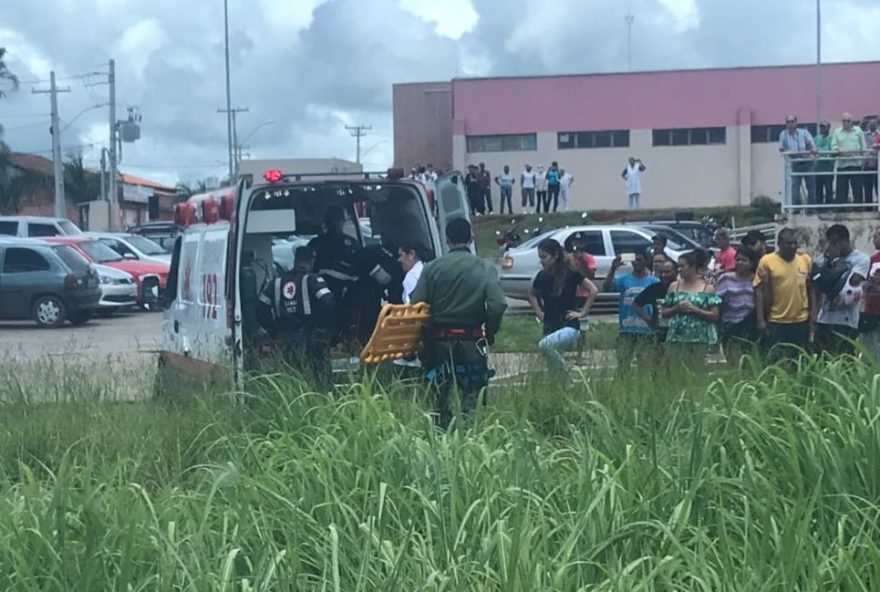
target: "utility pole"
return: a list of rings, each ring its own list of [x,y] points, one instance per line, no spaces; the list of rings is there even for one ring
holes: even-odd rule
[[[371,126],[360,125],[356,126],[345,126],[346,129],[350,131],[352,136],[356,138],[356,163],[360,165],[361,153],[361,138],[367,136],[366,131],[372,130]]]
[[[217,113],[226,113],[231,123],[230,132],[230,183],[231,184],[238,174],[238,164],[239,160],[237,154],[237,113],[242,113],[249,112],[249,107],[234,107],[236,108],[224,109],[218,108]]]
[[[821,0],[816,0],[816,33],[817,37],[816,46],[816,122],[817,125],[816,132],[818,135],[818,123],[822,121],[821,116]]]
[[[229,179],[232,185],[235,172],[233,163],[234,153],[233,126],[234,112],[232,108],[231,97],[230,65],[229,50],[229,29],[228,6],[228,0],[224,0],[224,20],[225,42],[225,64],[226,86],[226,111],[227,117],[228,139]]]
[[[625,16],[625,21],[627,25],[627,55],[628,71],[632,72],[632,27],[634,22],[635,16],[631,11]]]
[[[58,89],[56,85],[55,72],[50,71],[50,87],[49,91],[32,89],[33,94],[50,94],[51,114],[52,147],[53,155],[54,195],[54,216],[60,218],[66,217],[66,205],[64,192],[63,169],[61,150],[61,129],[56,95],[60,92],[70,92],[70,88]]]
[[[109,150],[108,167],[109,171],[108,178],[108,201],[110,205],[110,212],[112,213],[113,204],[119,201],[117,185],[117,135],[116,100],[115,59],[109,60],[109,72],[108,76],[109,92]],[[110,224],[111,230],[116,230],[115,218],[111,213]]]

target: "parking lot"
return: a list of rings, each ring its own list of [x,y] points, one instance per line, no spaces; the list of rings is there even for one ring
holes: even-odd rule
[[[98,318],[81,327],[64,326],[58,329],[40,329],[31,321],[0,323],[0,359],[24,361],[35,361],[46,357],[98,363],[110,357],[124,355],[134,355],[159,348],[162,336],[162,315],[158,313],[134,312],[123,314],[118,314],[106,319]]]
[[[162,336],[162,315],[157,313],[133,312],[104,319],[98,318],[81,327],[64,326],[58,329],[40,329],[30,322],[0,322],[0,362],[4,371],[0,379],[15,382],[2,390],[8,395],[12,393],[33,400],[54,400],[76,396],[76,392],[94,391],[95,386],[109,398],[125,400],[143,399],[151,394],[156,364],[156,350],[160,347]]]

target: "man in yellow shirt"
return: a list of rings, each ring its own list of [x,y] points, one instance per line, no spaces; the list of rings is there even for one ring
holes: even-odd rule
[[[809,345],[811,314],[813,307],[813,293],[810,285],[811,261],[809,255],[798,252],[798,242],[794,230],[785,227],[778,235],[776,251],[761,258],[754,281],[757,324],[758,333],[763,335],[766,348],[771,351],[771,359],[777,359],[786,355],[785,350],[789,351],[789,355],[797,355],[798,351],[792,351],[793,346],[806,351]]]

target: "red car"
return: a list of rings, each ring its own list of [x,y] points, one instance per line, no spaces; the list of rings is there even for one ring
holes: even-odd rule
[[[148,310],[154,310],[159,308],[160,296],[166,287],[169,270],[169,264],[142,261],[123,257],[112,249],[93,237],[87,236],[58,236],[42,239],[49,243],[70,245],[91,262],[115,268],[127,272],[133,276],[137,285],[137,304]]]

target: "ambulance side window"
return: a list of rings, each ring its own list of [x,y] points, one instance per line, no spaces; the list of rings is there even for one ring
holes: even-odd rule
[[[178,280],[178,274],[180,270],[180,256],[182,241],[182,235],[175,240],[172,250],[172,256],[168,279],[167,287],[164,293],[166,298],[165,307],[167,308],[176,300],[179,283]]]

